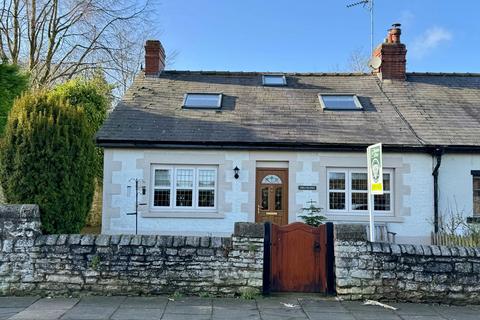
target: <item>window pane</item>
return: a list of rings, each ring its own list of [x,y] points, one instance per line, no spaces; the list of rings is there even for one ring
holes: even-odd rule
[[[268,188],[266,187],[261,189],[261,210],[268,210],[269,195]]]
[[[199,190],[198,206],[201,207],[214,207],[215,205],[215,191],[213,190]]]
[[[383,186],[384,190],[389,191],[390,191],[390,174],[383,174],[383,184],[384,184]]]
[[[191,207],[192,205],[193,194],[192,190],[187,190],[177,189],[176,192],[176,206],[183,207]]]
[[[476,216],[480,216],[480,190],[475,190],[473,194],[473,214]]]
[[[193,188],[193,170],[191,169],[178,169],[177,172],[176,180],[176,184],[177,188]]]
[[[170,170],[166,169],[159,169],[155,170],[155,186],[170,187]]]
[[[389,211],[391,210],[390,199],[390,193],[386,193],[382,195],[374,195],[374,210],[377,211]]]
[[[480,177],[473,177],[473,189],[476,190],[480,190]]]
[[[282,182],[282,180],[276,175],[268,175],[264,177],[262,181],[262,184],[281,184]]]
[[[359,108],[355,102],[354,97],[353,95],[321,95],[321,98],[326,109],[341,110],[352,110],[359,109]]]
[[[275,210],[282,210],[282,189],[281,187],[277,187],[275,191]]]
[[[202,108],[219,108],[219,107],[221,96],[220,94],[196,94],[190,93],[186,95],[185,103],[185,107]]]
[[[351,196],[352,208],[352,210],[368,210],[368,193],[357,193],[353,192]]]
[[[165,207],[169,207],[170,205],[170,190],[154,190],[154,206]]]
[[[329,189],[334,190],[345,190],[345,173],[335,172],[330,172],[329,175]]]
[[[367,173],[352,173],[352,190],[368,190],[368,186]]]
[[[199,171],[199,187],[210,187],[214,188],[215,186],[215,170],[207,170],[202,169],[200,170]]]
[[[329,195],[329,205],[330,209],[335,210],[344,210],[345,208],[345,193],[341,192],[330,192]]]
[[[285,77],[282,75],[264,75],[263,78],[263,84],[266,85],[285,85]]]

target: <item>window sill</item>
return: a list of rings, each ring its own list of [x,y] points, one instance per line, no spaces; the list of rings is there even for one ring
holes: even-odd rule
[[[141,213],[141,216],[145,218],[190,218],[213,219],[224,219],[225,215],[217,212],[201,212],[196,211],[188,212],[182,211],[184,212],[168,210],[170,211],[150,211]]]
[[[364,222],[369,222],[369,214],[342,213],[326,213],[326,216],[329,221],[341,221]],[[404,218],[395,216],[391,214],[390,215],[386,214],[374,214],[375,222],[387,222],[400,223],[404,222]]]

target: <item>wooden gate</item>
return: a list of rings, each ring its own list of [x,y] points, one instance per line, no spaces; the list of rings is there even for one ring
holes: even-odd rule
[[[315,228],[299,222],[284,226],[269,223],[265,223],[264,280],[264,293],[275,292],[316,292],[328,294],[334,293],[333,248],[333,223],[328,223]]]

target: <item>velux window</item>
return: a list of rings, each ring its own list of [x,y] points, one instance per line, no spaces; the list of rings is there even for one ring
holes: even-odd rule
[[[153,171],[152,208],[199,209],[214,209],[216,206],[217,182],[217,168],[202,166],[197,167],[177,166],[154,166]]]
[[[263,75],[262,79],[264,87],[265,86],[285,86],[286,84],[286,79],[285,75],[279,74],[277,75],[273,74],[269,74],[267,75]]]
[[[353,94],[319,94],[319,100],[321,105],[323,109],[330,110],[362,110],[363,108],[357,96]]]
[[[184,95],[183,108],[198,109],[220,109],[222,102],[222,93],[188,93]]]
[[[368,211],[368,183],[366,170],[360,169],[329,169],[327,173],[328,181],[327,189],[328,191],[327,203],[328,211],[332,212],[347,213],[359,213]],[[374,195],[374,211],[380,213],[392,213],[393,209],[393,192],[392,187],[393,171],[388,169],[383,169],[384,195]]]

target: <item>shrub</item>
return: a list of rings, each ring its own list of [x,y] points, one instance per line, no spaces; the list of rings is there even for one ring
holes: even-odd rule
[[[6,125],[8,114],[13,104],[14,99],[27,89],[29,81],[27,75],[20,72],[18,67],[14,65],[4,64],[6,63],[0,63],[0,138],[3,134],[5,125]]]
[[[91,79],[87,79],[80,77],[71,80],[65,83],[59,85],[54,88],[51,93],[52,96],[69,102],[70,106],[83,109],[87,118],[87,125],[93,140],[95,134],[106,119],[108,110],[112,102],[111,97],[112,86],[108,84],[101,74],[98,71]],[[103,171],[103,149],[96,147],[95,150],[96,155],[94,171],[97,177],[102,181]]]
[[[16,100],[9,116],[0,155],[0,177],[6,199],[9,203],[35,203],[40,206],[44,231],[48,233],[77,233],[84,226],[86,218],[91,206],[94,187],[94,173],[92,169],[94,158],[94,147],[84,113],[81,109],[72,107],[67,103],[44,92],[34,92],[25,95]]]
[[[299,215],[300,218],[304,220],[305,223],[311,226],[316,227],[320,226],[326,219],[326,217],[325,217],[320,214],[322,210],[322,208],[318,207],[315,206],[315,201],[312,200],[308,202],[309,206],[307,207],[301,208],[304,213],[303,215]]]

